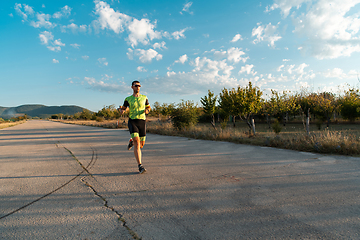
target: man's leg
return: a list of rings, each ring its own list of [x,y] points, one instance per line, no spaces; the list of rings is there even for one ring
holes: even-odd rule
[[[134,154],[138,164],[139,166],[141,163],[141,156],[142,158],[141,149],[142,147],[141,146],[140,137],[135,137],[133,138],[134,148]]]

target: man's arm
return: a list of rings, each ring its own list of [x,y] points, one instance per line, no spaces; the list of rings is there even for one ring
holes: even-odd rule
[[[148,99],[146,99],[145,104],[145,113],[146,115],[149,114],[149,113],[151,109]]]
[[[125,111],[126,113],[126,111],[128,108],[129,107],[121,106],[117,109],[120,113],[121,114],[123,114]]]
[[[147,105],[145,108],[145,114],[149,114],[149,113],[151,109],[150,105]]]
[[[122,107],[121,105],[118,109],[118,111],[121,113],[119,114],[123,114],[128,109],[129,105],[128,101],[127,100],[126,98]]]

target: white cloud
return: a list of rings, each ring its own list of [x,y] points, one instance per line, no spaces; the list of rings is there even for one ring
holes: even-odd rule
[[[90,77],[85,77],[84,80],[90,87],[91,88],[95,90],[107,92],[115,92],[128,93],[129,86],[123,82],[117,83],[106,83],[103,81],[102,80],[98,81],[94,78]]]
[[[183,64],[188,60],[188,56],[185,54],[183,55],[178,59],[180,60],[176,60],[175,63],[182,63]]]
[[[162,55],[153,49],[143,50],[145,49],[137,49],[133,50],[129,48],[127,54],[128,58],[131,60],[133,59],[134,55],[139,57],[139,60],[143,63],[152,63],[150,62],[154,59],[158,60],[158,61],[162,59]]]
[[[162,35],[159,31],[154,31],[155,25],[149,22],[151,21],[147,19],[141,19],[140,21],[136,19],[132,19],[134,20],[129,24],[128,29],[130,33],[128,37],[128,40],[133,47],[137,45],[139,41],[140,42],[145,45],[147,45],[148,44],[150,40],[157,39],[161,39]]]
[[[190,64],[195,67],[193,71],[194,72],[204,72],[209,73],[214,76],[220,76],[220,75],[229,77],[231,75],[231,71],[235,68],[234,67],[227,64],[225,59],[220,61],[212,60],[205,57],[202,58],[198,57],[194,60]]]
[[[85,55],[81,57],[85,60],[88,60],[89,58],[89,56]]]
[[[62,25],[60,26],[61,32],[66,33],[68,28],[69,29],[74,33],[77,33],[78,31],[82,32],[86,32],[88,29],[90,34],[91,28],[90,30],[90,26],[84,24],[79,26],[73,23],[66,25]]]
[[[27,20],[28,16],[29,15],[33,15],[34,13],[34,12],[33,8],[25,4],[21,5],[16,3],[14,8],[18,14],[22,16],[25,21]],[[24,10],[24,11],[22,10],[23,8]]]
[[[233,42],[237,42],[239,40],[243,40],[242,36],[240,34],[236,34],[232,40],[230,41]]]
[[[88,27],[87,25],[80,25],[79,28],[80,32],[86,32],[86,31]]]
[[[256,36],[256,39],[252,42],[255,44],[264,41],[269,42],[269,44],[268,45],[274,48],[275,46],[275,42],[283,38],[276,33],[278,26],[273,26],[270,22],[269,24],[265,26],[258,23],[258,27],[253,28],[252,33],[252,37]]]
[[[13,17],[13,14],[11,13],[7,15],[11,16],[9,17]]]
[[[61,51],[61,47],[59,46],[47,46],[48,49],[52,51],[58,52]]]
[[[52,23],[48,20],[52,17],[48,14],[41,13],[37,13],[36,16],[38,20],[37,22],[33,21],[30,22],[30,25],[36,28],[42,28],[40,27],[49,28],[53,28],[57,25]]]
[[[248,81],[248,79],[242,79],[238,80],[230,75],[234,67],[228,64],[226,59],[218,61],[210,59],[206,57],[197,57],[196,59],[189,61],[189,65],[194,68],[188,72],[177,72],[169,70],[165,76],[158,76],[148,79],[143,83],[147,83],[146,89],[148,91],[165,94],[175,94],[187,95],[204,93],[209,89],[215,90],[216,89],[220,91],[223,87],[235,87],[238,85],[245,85]],[[164,88],[162,83],[166,83],[167,86],[171,85],[171,88],[168,87]],[[253,80],[256,78],[250,78]]]
[[[176,31],[171,34],[172,35],[174,39],[178,40],[182,38],[185,38],[184,32],[189,28],[185,28],[179,31]]]
[[[108,61],[107,63],[106,58],[100,58],[99,57],[98,62],[102,65],[108,66]]]
[[[59,63],[59,61],[55,59],[53,59],[52,62],[55,63]]]
[[[65,44],[61,42],[61,39],[56,40],[54,41],[54,45],[63,46],[65,46]]]
[[[180,10],[180,14],[183,14],[183,12],[188,12],[189,14],[193,14],[193,12],[192,12],[188,9],[192,6],[193,2],[189,2],[185,4],[184,5],[184,6],[182,10],[181,12]]]
[[[72,44],[69,45],[75,48],[78,49],[80,48],[78,47],[82,46],[76,43]]]
[[[75,24],[73,23],[70,24],[66,26],[62,26],[61,29],[62,32],[66,32],[66,29],[70,29],[73,33],[76,33],[79,27]]]
[[[51,41],[55,38],[54,37],[51,32],[45,31],[44,31],[39,34],[39,37],[42,45],[47,45],[47,48],[52,51],[57,51],[55,52],[61,51],[61,46],[65,46],[65,44],[61,42],[61,39],[58,39],[54,41]]]
[[[43,31],[43,32],[39,34],[39,37],[43,45],[44,44],[48,44],[51,39],[52,41],[54,37],[51,32],[45,31]]]
[[[137,69],[138,72],[147,72],[147,68],[146,70],[143,66],[138,66]]]
[[[53,18],[55,18],[59,19],[63,17],[67,17],[71,15],[71,10],[72,10],[69,6],[66,5],[62,8],[60,9],[62,10],[53,14]]]
[[[164,45],[167,44],[163,41],[160,43],[154,43],[153,46],[154,49],[160,48],[158,49],[166,49],[168,48]]]
[[[326,78],[330,78],[345,79],[350,77],[345,73],[344,73],[342,69],[338,68],[333,68],[335,69],[328,69],[327,71],[323,72],[323,76]],[[354,75],[356,76],[354,71],[350,71],[349,74],[350,76],[354,77]]]
[[[281,82],[279,81],[285,82],[289,81],[296,82],[304,81],[312,79],[316,77],[316,74],[311,70],[305,70],[309,65],[305,63],[303,63],[296,66],[295,64],[293,65],[282,65],[277,68],[277,72],[280,72],[280,76],[271,76],[273,75],[268,76],[268,80],[269,79],[273,82]]]
[[[283,16],[285,18],[288,16],[292,8],[296,7],[298,10],[303,3],[310,3],[313,1],[311,0],[274,0],[274,4],[272,6],[268,7],[267,6],[267,11],[271,11],[279,8],[280,9]]]
[[[304,75],[304,68],[308,67],[310,65],[303,63],[299,65],[298,68],[295,69],[295,70],[297,73],[302,75],[303,73]]]
[[[95,8],[95,13],[99,16],[97,20],[93,21],[93,25],[95,29],[99,28],[104,29],[109,29],[113,31],[117,34],[121,33],[127,30],[129,34],[127,39],[132,47],[137,46],[139,42],[146,45],[153,39],[159,39],[162,37],[162,33],[155,30],[156,25],[156,21],[154,24],[149,21],[151,20],[144,18],[139,20],[117,11],[110,7],[110,5],[103,1],[95,0],[96,5]]]
[[[241,56],[245,55],[245,51],[244,53],[241,49],[233,47],[227,50],[227,55],[228,53],[227,59],[230,61],[234,61],[232,62],[238,63],[239,61],[243,61],[245,63],[248,58],[249,57],[244,58]]]
[[[277,70],[278,72],[282,71],[282,70],[284,67],[284,65],[280,65],[282,66],[279,66]]]
[[[254,75],[252,76],[256,75],[257,71],[256,73],[253,68],[255,66],[251,64],[252,65],[248,65],[248,64],[246,65],[241,67],[241,71],[240,69],[239,74],[245,73],[245,71],[248,75],[250,74]]]
[[[241,48],[230,47],[227,51],[221,51],[212,50],[209,52],[214,52],[214,57],[217,59],[219,59],[228,58],[226,59],[235,63],[242,61],[245,63],[249,57],[241,57],[246,54],[241,49]]]
[[[102,79],[103,80],[107,81],[111,79],[112,78],[114,77],[107,74],[103,74],[105,75],[101,75],[103,76]]]
[[[298,17],[294,17],[295,33],[308,38],[308,39],[302,46],[304,51],[308,51],[313,56],[319,59],[333,59],[342,56],[349,56],[355,52],[360,52],[360,40],[359,36],[360,26],[360,19],[358,13],[351,13],[352,10],[360,1],[358,0],[338,1],[340,0],[319,0],[309,7],[306,13],[302,13]]]
[[[110,5],[105,2],[97,0],[95,0],[95,14],[99,15],[99,19],[94,22],[95,25],[99,25],[102,29],[108,28],[112,30],[116,33],[118,34],[124,31],[124,26],[127,22],[131,20],[131,19],[132,18],[127,15],[113,10],[110,6]]]

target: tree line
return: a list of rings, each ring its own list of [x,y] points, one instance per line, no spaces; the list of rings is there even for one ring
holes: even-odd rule
[[[315,93],[304,90],[293,93],[289,91],[278,92],[272,89],[270,96],[265,100],[263,91],[258,87],[249,82],[248,85],[229,89],[224,88],[218,95],[208,89],[208,94],[200,99],[201,106],[199,106],[192,101],[187,101],[183,100],[179,103],[163,104],[156,102],[152,105],[152,110],[149,115],[171,121],[174,127],[180,130],[196,124],[198,122],[210,122],[215,129],[218,122],[223,129],[230,120],[235,128],[236,121],[245,121],[250,130],[255,134],[255,119],[267,122],[270,128],[271,123],[276,122],[286,125],[290,119],[296,119],[301,120],[309,131],[310,118],[316,119],[317,123],[321,124],[325,122],[329,127],[330,121],[339,118],[353,122],[360,117],[360,90],[356,88],[350,88],[339,95],[329,92],[321,92]],[[114,105],[104,107],[97,112],[91,112],[88,110],[70,116],[58,114],[52,116],[52,118],[93,120],[100,121],[120,118],[121,116]]]
[[[353,122],[360,117],[360,93],[359,89],[351,88],[338,95],[328,92],[311,93],[304,90],[299,92],[293,93],[287,91],[279,92],[271,89],[271,94],[268,99],[263,99],[263,91],[249,82],[247,86],[239,86],[236,88],[228,89],[224,88],[217,96],[212,91],[208,90],[208,94],[200,99],[201,107],[196,106],[192,101],[183,101],[179,104],[165,104],[161,105],[156,103],[152,106],[156,115],[171,116],[174,126],[180,130],[185,127],[196,124],[199,119],[207,118],[215,128],[215,122],[219,122],[224,127],[231,118],[234,128],[237,120],[245,121],[251,131],[255,134],[255,118],[261,120],[265,121],[270,125],[271,122],[280,122],[285,126],[290,119],[301,119],[306,127],[308,133],[310,118],[316,119],[318,124],[325,122],[329,126],[331,119],[340,118]]]

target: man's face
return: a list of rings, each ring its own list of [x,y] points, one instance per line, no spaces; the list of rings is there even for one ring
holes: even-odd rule
[[[132,86],[132,88],[135,93],[139,93],[141,85],[139,84],[141,83],[134,83]]]

